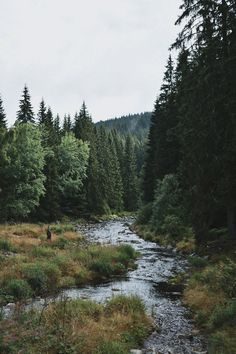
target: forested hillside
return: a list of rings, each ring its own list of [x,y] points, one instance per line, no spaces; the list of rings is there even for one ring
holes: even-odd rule
[[[149,112],[144,112],[146,113],[135,114],[131,114],[126,116],[122,116],[118,118],[110,119],[105,121],[101,121],[96,124],[98,126],[103,126],[105,129],[110,130],[116,129],[120,134],[124,135],[131,134],[136,137],[140,140],[142,140],[146,138],[149,130],[150,125],[151,113]]]

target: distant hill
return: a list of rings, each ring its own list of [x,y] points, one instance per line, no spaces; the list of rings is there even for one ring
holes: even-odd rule
[[[150,124],[151,113],[150,112],[146,112],[144,113],[136,114],[132,114],[118,118],[110,119],[105,121],[101,121],[95,124],[98,126],[103,126],[105,129],[110,130],[115,129],[123,135],[130,134],[131,134],[142,140],[142,139],[146,138],[147,135],[149,130]]]

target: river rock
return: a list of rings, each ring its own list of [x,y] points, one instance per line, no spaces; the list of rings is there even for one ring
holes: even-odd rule
[[[143,354],[143,351],[141,350],[133,349],[129,352],[132,354]]]

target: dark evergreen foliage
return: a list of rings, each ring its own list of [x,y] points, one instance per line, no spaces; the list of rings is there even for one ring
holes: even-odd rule
[[[1,96],[0,97],[0,128],[2,128],[6,129],[7,127],[6,115],[4,110],[3,103]]]
[[[173,60],[169,59],[160,94],[157,100],[151,122],[148,142],[143,181],[143,199],[145,203],[154,201],[154,194],[156,187],[165,176],[171,174],[176,174],[182,190],[182,205],[185,210],[185,221],[193,226],[198,242],[203,242],[210,228],[228,226],[230,237],[236,237],[236,143],[236,89],[233,83],[236,71],[235,38],[236,29],[235,24],[236,10],[235,1],[215,0],[183,0],[181,8],[182,12],[176,24],[184,24],[183,28],[173,46],[180,50],[176,67],[173,69]]]
[[[22,98],[20,101],[19,110],[17,113],[17,118],[16,123],[35,123],[33,109],[31,104],[30,95],[27,86],[25,85],[22,96]]]

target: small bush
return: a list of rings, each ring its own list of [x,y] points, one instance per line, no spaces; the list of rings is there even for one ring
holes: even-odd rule
[[[141,208],[138,214],[137,220],[136,223],[138,224],[145,225],[145,224],[149,223],[152,213],[152,207],[153,207],[152,203],[150,203]]]
[[[232,301],[230,302],[224,306],[218,306],[211,315],[209,323],[210,323],[210,327],[217,328],[227,325],[236,326],[236,301]]]
[[[108,261],[104,260],[99,260],[92,262],[92,264],[90,266],[90,270],[94,272],[98,273],[102,276],[108,276],[112,274],[113,273],[113,269],[111,265]]]
[[[164,219],[163,223],[161,227],[162,233],[171,237],[180,237],[183,232],[184,227],[182,222],[180,218],[178,216],[174,215],[167,215]]]
[[[67,248],[69,246],[70,242],[70,241],[63,237],[59,237],[59,238],[54,244],[54,246],[62,250]]]
[[[202,258],[195,256],[192,256],[188,257],[188,260],[191,265],[196,268],[203,268],[207,266],[208,264],[208,263],[207,259]]]
[[[24,280],[20,279],[11,279],[7,284],[4,289],[7,294],[8,295],[12,296],[16,300],[21,300],[26,299],[32,296],[32,290],[28,283]]]
[[[120,246],[119,246],[118,250],[122,253],[126,254],[130,259],[135,259],[136,255],[136,252],[132,246],[128,245],[122,245]]]
[[[37,264],[27,264],[23,266],[22,272],[24,277],[27,281],[30,286],[36,294],[40,294],[46,290],[47,281],[47,277],[44,271],[41,266],[42,265],[35,263]]]
[[[52,290],[57,288],[58,287],[61,275],[60,269],[58,267],[55,263],[52,262],[42,263],[42,269],[46,275],[47,279],[47,285],[46,283],[47,289]]]

